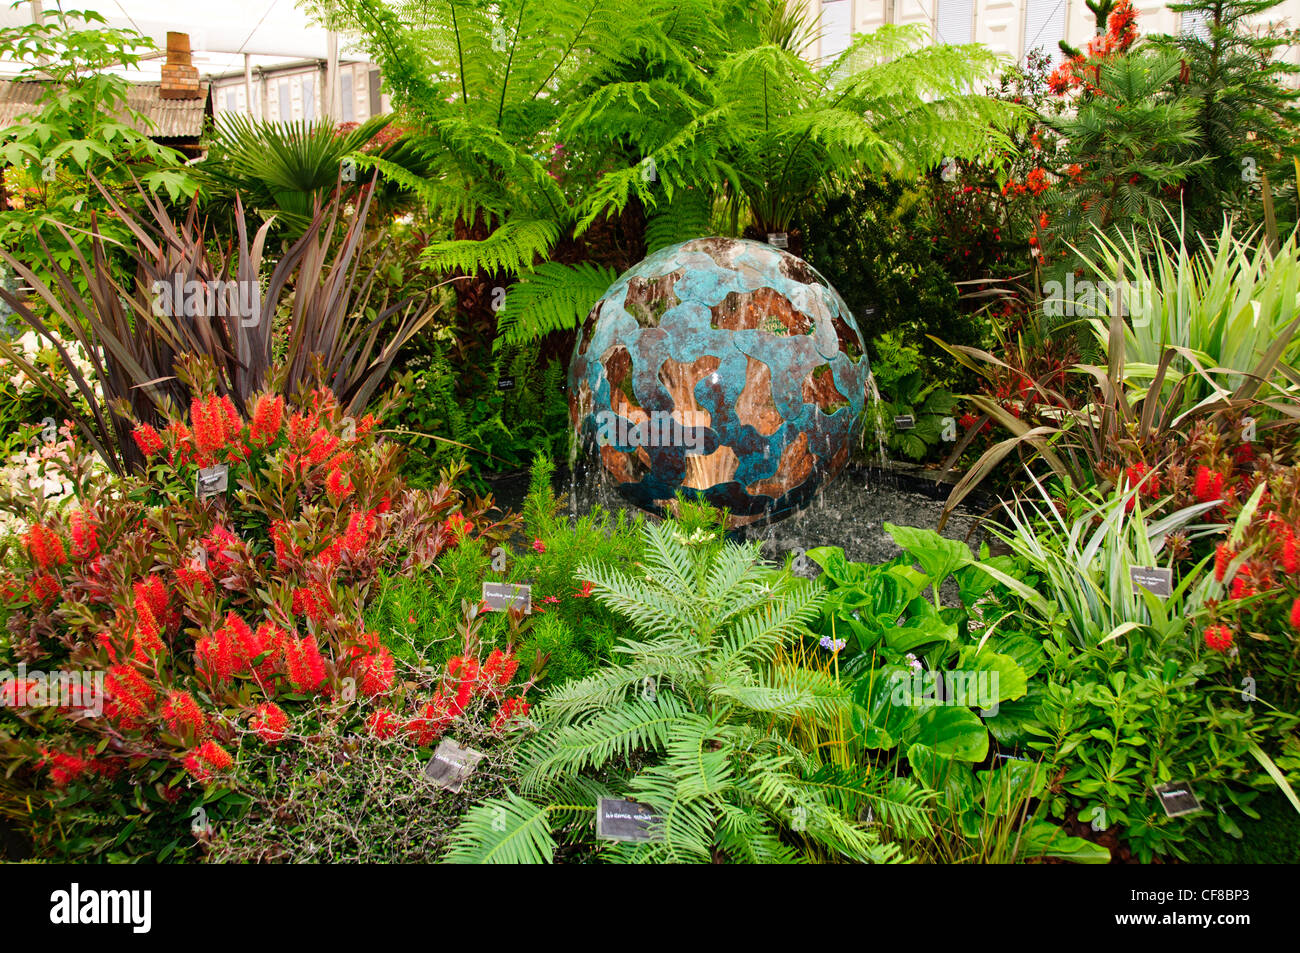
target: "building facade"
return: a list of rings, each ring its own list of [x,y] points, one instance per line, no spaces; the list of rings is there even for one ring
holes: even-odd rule
[[[243,113],[269,121],[289,121],[326,118],[327,65],[324,60],[310,60],[264,68],[253,68],[248,77],[242,72],[210,76],[214,112],[218,116],[224,113]],[[338,122],[361,122],[373,116],[391,111],[391,102],[381,88],[382,82],[379,67],[363,62],[341,62],[338,67],[339,99]]]
[[[1021,62],[1030,50],[1039,47],[1059,58],[1058,42],[1062,40],[1082,50],[1095,32],[1095,18],[1083,0],[809,0],[811,14],[821,16],[822,37],[817,45],[817,55],[823,60],[844,51],[853,33],[870,32],[887,23],[926,25],[938,42],[954,44],[977,42]],[[1159,2],[1135,0],[1139,30],[1144,34],[1171,34],[1199,28],[1194,18],[1181,16]],[[1279,22],[1291,27],[1300,27],[1300,0],[1286,0],[1260,22]],[[1300,65],[1300,49],[1292,48],[1285,58]]]

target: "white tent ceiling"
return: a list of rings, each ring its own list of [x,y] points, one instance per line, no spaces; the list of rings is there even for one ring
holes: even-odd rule
[[[205,3],[170,0],[69,0],[68,9],[93,10],[104,16],[113,27],[135,29],[151,38],[160,51],[165,49],[167,31],[189,32],[194,65],[203,77],[244,70],[244,53],[250,54],[253,67],[306,59],[323,59],[327,56],[328,34],[291,0],[223,0],[209,8]],[[15,25],[31,21],[31,3],[21,3],[15,10],[0,0],[0,26]],[[161,54],[125,74],[137,81],[158,81],[163,58]],[[12,76],[19,68],[13,63],[0,60],[0,76]],[[341,39],[340,52],[347,59],[365,59],[358,51],[348,49]],[[57,9],[57,0],[45,0],[45,10]]]

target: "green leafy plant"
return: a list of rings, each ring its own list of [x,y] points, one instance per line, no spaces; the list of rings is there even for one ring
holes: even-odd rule
[[[944,438],[945,428],[950,428],[952,440],[956,435],[956,421],[952,416],[957,400],[924,365],[919,348],[903,342],[899,333],[887,333],[874,339],[871,346],[873,375],[881,398],[879,403],[864,409],[865,423],[869,429],[874,429],[890,450],[916,460],[924,459]],[[911,417],[911,428],[899,428],[894,419],[900,416]]]
[[[363,271],[363,237],[369,197],[364,195],[337,249],[332,243],[341,208],[337,199],[317,212],[309,229],[274,266],[263,290],[261,276],[266,224],[249,243],[240,212],[237,252],[211,256],[193,203],[186,221],[175,223],[161,202],[143,196],[153,222],[142,223],[100,183],[103,199],[136,240],[134,286],[117,279],[108,265],[110,239],[92,227],[88,257],[77,250],[75,274],[51,263],[56,281],[51,285],[3,248],[0,257],[32,286],[36,298],[58,321],[47,320],[32,302],[0,289],[0,296],[24,323],[55,347],[84,404],[79,406],[56,382],[38,372],[10,343],[0,339],[0,353],[26,373],[66,414],[102,459],[119,473],[143,461],[130,433],[136,420],[160,427],[165,416],[189,405],[193,388],[176,370],[194,357],[208,360],[217,371],[217,389],[243,411],[251,394],[266,385],[272,359],[280,359],[285,371],[275,383],[287,397],[322,379],[345,403],[349,414],[360,415],[402,347],[433,315],[410,302],[382,303],[378,317],[368,318],[365,309],[378,263]],[[57,327],[66,328],[88,357],[93,374],[85,374],[57,336]],[[273,353],[275,331],[282,304],[289,329],[280,354]],[[78,278],[89,292],[71,293]],[[60,223],[57,230],[73,243],[72,234]],[[391,335],[381,342],[378,333],[387,327]]]
[[[130,81],[106,67],[136,67],[153,43],[135,31],[108,28],[104,16],[93,11],[64,10],[60,7],[46,11],[42,23],[19,13],[19,25],[0,27],[0,57],[21,64],[17,81],[42,83],[41,99],[17,123],[0,130],[0,164],[18,172],[0,192],[8,194],[0,205],[0,246],[49,283],[56,284],[54,267],[70,273],[77,292],[85,294],[88,284],[75,268],[79,245],[74,233],[96,226],[112,240],[103,267],[118,267],[123,264],[111,247],[131,237],[126,225],[115,221],[96,180],[138,205],[133,193],[138,181],[146,193],[174,201],[193,194],[197,184],[179,153],[148,138],[149,120],[126,104]]]
[[[245,115],[224,113],[215,127],[207,155],[194,169],[206,179],[208,201],[221,200],[233,209],[236,193],[246,206],[266,219],[275,216],[277,233],[291,240],[300,237],[312,223],[317,206],[325,204],[331,191],[340,185],[341,172],[347,162],[391,123],[391,116],[376,116],[348,131],[340,131],[333,123],[305,120],[290,122],[264,122]],[[357,181],[355,158],[350,181]]]
[[[554,690],[535,712],[539,735],[521,748],[520,783],[523,794],[490,800],[466,814],[449,859],[464,862],[550,861],[559,839],[583,840],[598,796],[627,796],[648,805],[660,818],[655,841],[611,846],[601,857],[645,862],[794,861],[809,849],[832,858],[888,862],[898,854],[857,820],[858,809],[874,800],[871,779],[834,775],[791,738],[788,726],[798,717],[828,717],[845,710],[849,699],[824,673],[810,670],[771,672],[774,654],[798,635],[818,607],[816,586],[762,566],[756,544],[735,545],[699,534],[694,540],[671,522],[644,527],[645,556],[635,575],[613,566],[584,564],[580,576],[592,583],[594,596],[625,617],[634,632],[617,647],[625,662]]]

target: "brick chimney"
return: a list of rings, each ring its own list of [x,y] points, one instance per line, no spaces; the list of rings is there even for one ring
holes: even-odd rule
[[[195,99],[200,97],[200,87],[198,70],[192,64],[189,34],[180,32],[167,32],[167,58],[161,70],[161,98],[166,99]]]

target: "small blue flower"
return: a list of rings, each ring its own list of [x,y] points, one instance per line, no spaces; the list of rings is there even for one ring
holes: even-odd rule
[[[820,646],[836,654],[846,646],[846,640],[833,639],[828,636],[823,636],[820,640]]]

